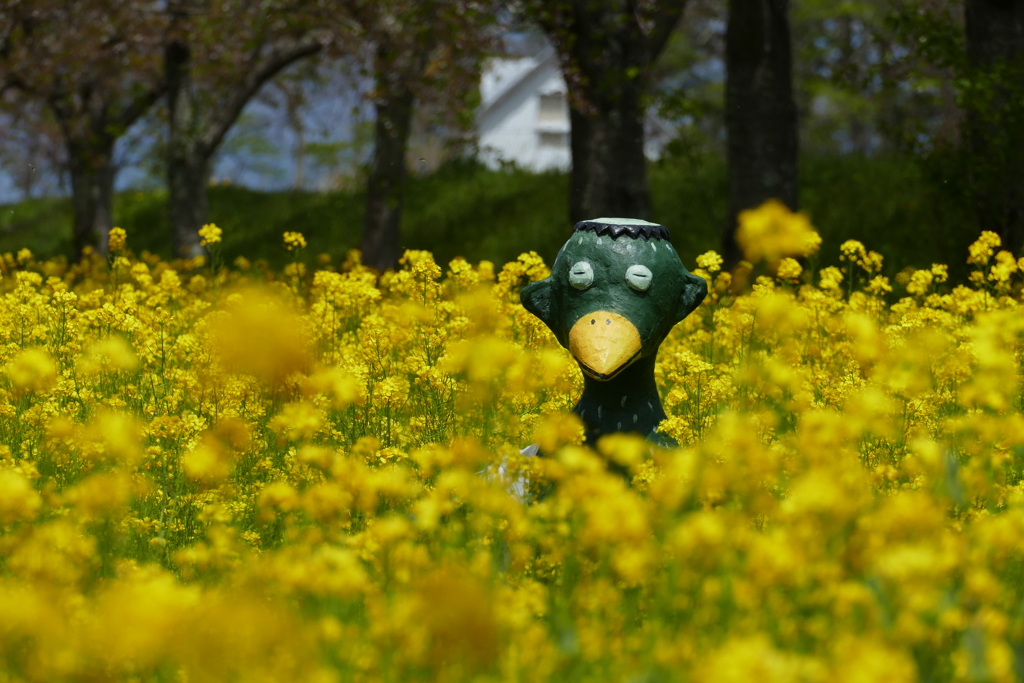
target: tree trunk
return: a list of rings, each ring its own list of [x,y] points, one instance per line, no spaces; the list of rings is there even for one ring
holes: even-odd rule
[[[727,220],[723,236],[723,255],[727,266],[735,265],[742,257],[735,239],[738,215],[741,211],[756,207],[771,198],[779,199],[792,210],[798,209],[797,161],[798,147],[797,109],[793,98],[790,36],[787,0],[729,0],[729,17],[726,35],[726,126],[728,141],[727,157],[729,193]]]
[[[207,221],[208,210],[207,187],[210,170],[210,152],[199,143],[198,116],[192,88],[190,69],[191,51],[186,43],[175,41],[168,45],[165,52],[165,70],[168,92],[169,126],[168,131],[168,205],[175,256],[189,259],[203,253],[198,232]]]
[[[303,120],[303,111],[302,106],[304,102],[301,98],[286,90],[285,98],[289,125],[296,137],[295,146],[293,150],[294,180],[294,189],[299,192],[305,189],[305,167],[306,147],[305,124]]]
[[[15,174],[15,181],[17,189],[21,192],[25,200],[31,199],[36,182],[36,171],[35,166],[31,163],[26,162],[21,167],[21,174]],[[26,154],[24,158],[34,160],[39,159],[42,155],[42,146],[39,135],[31,135],[26,144]]]
[[[594,106],[596,110],[588,115],[574,104],[570,106],[572,168],[570,182],[570,217],[572,222],[602,217],[622,217],[650,219],[651,210],[644,151],[644,116],[640,101],[641,91],[637,88],[629,87],[620,89],[620,97]]]
[[[984,93],[974,95],[967,100],[967,136],[972,155],[969,171],[979,225],[982,230],[990,230],[1000,235],[1004,247],[1019,255],[1024,242],[1024,103],[1024,3],[1020,0],[967,0],[965,4],[965,24],[968,59],[973,72],[971,81],[984,84]]]
[[[361,244],[363,263],[381,271],[396,267],[401,253],[400,240],[400,225],[405,185],[407,176],[406,153],[413,110],[414,96],[408,87],[399,86],[393,95],[376,103],[375,146],[368,180],[367,199]]]
[[[600,217],[650,218],[651,206],[646,170],[643,97],[651,77],[651,68],[661,54],[685,7],[686,0],[655,0],[641,4],[632,0],[585,0],[577,2],[550,2],[546,0],[527,0],[526,5],[557,50],[569,92],[572,165],[570,184],[569,211],[572,222]]]
[[[294,127],[297,137],[295,149],[293,153],[294,157],[294,189],[298,191],[304,190],[305,182],[304,178],[306,149],[305,140],[305,136],[300,124]]]
[[[175,256],[190,258],[202,253],[198,232],[207,221],[208,213],[207,187],[210,175],[209,159],[199,154],[179,154],[171,153],[168,160],[168,174],[169,208],[175,248]]]
[[[164,63],[169,113],[168,167],[169,179],[169,208],[176,253],[186,257],[202,254],[197,232],[207,220],[207,183],[213,156],[247,104],[263,84],[294,62],[320,52],[323,46],[317,39],[308,36],[300,41],[283,40],[279,43],[261,44],[256,48],[246,72],[239,75],[213,99],[217,104],[203,106],[191,75],[192,57],[189,45],[181,39],[167,44]]]
[[[86,247],[90,247],[105,255],[110,230],[113,226],[112,213],[113,188],[115,171],[112,161],[114,141],[109,138],[92,145],[68,143],[70,173],[72,190],[73,224],[72,243],[75,261],[80,260]]]

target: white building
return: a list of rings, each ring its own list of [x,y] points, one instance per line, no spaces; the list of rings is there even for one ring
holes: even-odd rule
[[[536,57],[516,59],[495,59],[490,62],[481,79],[481,109],[478,115],[480,158],[489,168],[496,169],[506,162],[531,171],[568,170],[571,164],[569,141],[570,126],[565,84],[555,52],[549,49]]]
[[[490,168],[496,169],[510,162],[520,168],[536,172],[551,170],[567,171],[571,167],[570,124],[566,87],[556,53],[550,48],[535,57],[515,59],[495,59],[490,61],[481,78],[481,107],[477,119],[480,160]],[[658,158],[663,147],[673,136],[673,132],[653,114],[649,114],[645,123],[645,155],[652,160]]]

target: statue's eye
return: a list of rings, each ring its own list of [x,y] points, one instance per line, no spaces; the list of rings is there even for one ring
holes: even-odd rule
[[[579,290],[585,290],[592,284],[594,277],[592,266],[587,261],[579,261],[572,266],[569,271],[569,281],[572,286]]]
[[[625,275],[625,278],[629,286],[636,291],[642,292],[647,290],[650,286],[652,282],[652,272],[646,266],[640,265],[633,265],[628,268]]]

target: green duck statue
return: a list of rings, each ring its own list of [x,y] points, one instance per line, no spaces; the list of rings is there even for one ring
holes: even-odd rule
[[[570,351],[584,374],[584,392],[573,410],[585,425],[585,442],[592,447],[601,435],[618,432],[637,432],[661,447],[677,446],[673,439],[656,431],[666,417],[655,382],[654,369],[658,348],[674,325],[683,320],[702,302],[708,291],[705,280],[688,272],[671,244],[668,229],[658,224],[627,218],[600,218],[577,223],[571,237],[558,253],[549,277],[526,286],[520,294],[524,307],[549,327],[561,345]]]

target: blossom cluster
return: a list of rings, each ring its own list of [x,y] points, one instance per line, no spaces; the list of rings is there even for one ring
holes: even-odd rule
[[[582,386],[579,369],[546,328],[519,305],[518,290],[550,272],[533,252],[500,267],[457,259],[443,268],[428,252],[406,251],[398,271],[380,276],[360,264],[358,252],[307,273],[299,264],[279,275],[241,258],[232,269],[130,254],[123,231],[114,236],[119,258],[37,262],[28,252],[0,257],[0,680],[602,681],[1013,681],[1024,638],[1024,424],[1020,387],[1024,328],[1019,265],[989,232],[969,252],[977,273],[968,286],[949,286],[943,267],[903,272],[894,284],[881,274],[882,256],[853,241],[843,244],[843,265],[813,272],[796,258],[818,243],[776,206],[742,241],[771,267],[740,294],[717,254],[692,255],[694,271],[709,280],[710,296],[661,346],[656,373],[669,417],[661,427],[681,448],[660,451],[634,435],[613,435],[586,449],[571,407]],[[757,242],[788,234],[792,249]],[[216,243],[221,231],[206,227],[205,242]],[[545,456],[520,455],[533,442]]]

